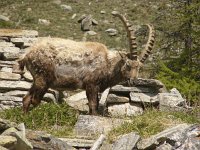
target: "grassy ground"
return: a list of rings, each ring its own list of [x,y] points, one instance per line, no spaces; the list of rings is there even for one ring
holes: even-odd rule
[[[50,103],[46,103],[48,104],[43,104],[33,109],[27,114],[26,115],[23,113],[21,108],[17,108],[6,110],[2,112],[0,112],[0,118],[8,119],[9,120],[17,123],[21,123],[24,122],[26,127],[27,128],[35,130],[46,131],[56,136],[69,136],[73,134],[73,128],[77,120],[77,112],[66,104],[57,105]]]
[[[72,7],[72,11],[68,12],[62,9],[61,9],[60,5],[52,3],[53,0],[2,0],[0,3],[0,14],[4,14],[10,17],[11,22],[0,22],[0,28],[12,28],[33,29],[39,31],[40,36],[50,36],[57,37],[72,38],[76,40],[81,40],[83,37],[83,33],[80,28],[80,24],[77,22],[78,18],[84,14],[90,14],[100,23],[92,29],[99,34],[88,39],[88,40],[101,42],[107,45],[107,46],[116,48],[119,47],[127,47],[126,36],[124,28],[119,20],[112,17],[111,12],[114,10],[120,11],[122,14],[126,14],[130,21],[135,25],[149,23],[153,23],[154,19],[153,17],[156,12],[153,6],[157,6],[157,4],[160,8],[163,4],[163,0],[158,3],[154,0],[117,0],[113,1],[105,0],[107,1],[99,0],[98,2],[94,1],[86,0],[68,0],[62,0],[62,4],[70,5]],[[114,28],[118,29],[119,33],[116,37],[111,37],[104,31],[109,28]],[[38,24],[38,19],[46,19],[52,23],[48,26]],[[106,14],[101,14],[100,11],[102,10],[106,11]],[[74,19],[71,18],[74,13],[77,17]],[[28,11],[28,8],[31,8],[31,11]]]
[[[46,104],[43,104],[31,110],[28,114],[24,115],[21,108],[16,108],[4,111],[0,113],[0,118],[7,119],[19,123],[24,122],[26,127],[27,128],[37,130],[47,131],[47,132],[59,137],[73,136],[73,128],[77,120],[77,113],[74,109],[70,108],[67,104],[57,105],[50,103]],[[126,123],[119,127],[112,130],[109,134],[108,138],[110,142],[113,141],[120,135],[132,132],[134,131],[139,133],[143,137],[148,137],[162,131],[168,127],[174,126],[174,125],[182,123],[189,123],[191,124],[196,123],[200,123],[200,118],[194,115],[200,112],[199,110],[195,110],[189,113],[187,112],[162,112],[154,109],[152,110],[147,110],[143,115],[135,117],[129,118],[133,122]]]
[[[147,110],[143,115],[131,118],[132,122],[123,124],[123,125],[119,127],[114,129],[109,133],[108,140],[111,142],[115,140],[118,136],[132,132],[136,132],[141,136],[144,138],[146,138],[150,136],[158,133],[169,127],[171,127],[177,124],[184,123],[194,124],[195,123],[200,123],[200,118],[199,118],[194,114],[197,114],[197,111],[200,112],[200,110],[195,110],[189,113],[185,112],[163,112],[156,110]]]

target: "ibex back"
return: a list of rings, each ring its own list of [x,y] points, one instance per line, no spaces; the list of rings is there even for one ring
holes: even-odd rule
[[[133,79],[137,77],[140,68],[142,64],[146,59],[150,53],[152,49],[154,41],[154,31],[152,26],[148,25],[150,30],[149,37],[146,47],[139,58],[136,51],[137,46],[135,40],[134,33],[132,27],[128,22],[125,17],[116,12],[113,12],[113,15],[119,17],[122,21],[126,27],[130,43],[130,52],[126,52],[108,51],[105,45],[99,43],[93,42],[75,42],[75,41],[57,38],[44,38],[29,48],[29,52],[21,59],[18,61],[19,65],[16,71],[22,73],[25,65],[31,73],[33,77],[33,84],[28,93],[23,99],[23,108],[24,112],[28,111],[30,104],[37,105],[40,103],[42,98],[49,88],[60,90],[66,90],[81,89],[85,89],[86,93],[89,103],[89,113],[93,115],[97,115],[98,104],[99,102],[98,97],[98,93],[103,91],[107,88],[127,79]]]

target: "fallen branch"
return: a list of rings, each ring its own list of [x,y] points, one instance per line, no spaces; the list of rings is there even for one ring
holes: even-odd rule
[[[90,149],[91,150],[98,150],[102,144],[106,137],[104,136],[106,135],[101,134],[100,136],[93,145]]]

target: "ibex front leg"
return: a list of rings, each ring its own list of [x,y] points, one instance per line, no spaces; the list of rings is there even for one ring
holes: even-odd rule
[[[98,95],[98,87],[93,85],[88,85],[86,88],[86,93],[89,103],[89,114],[93,115],[97,115],[98,113],[98,106],[99,102]]]
[[[31,103],[33,106],[37,106],[41,101],[41,100],[46,92],[47,92],[48,88],[46,84],[46,83],[42,77],[38,77],[34,80],[33,84],[28,93],[23,99],[23,109],[24,113],[27,113],[29,109]]]

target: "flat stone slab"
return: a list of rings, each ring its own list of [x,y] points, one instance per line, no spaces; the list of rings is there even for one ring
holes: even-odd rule
[[[17,46],[22,47],[26,47],[24,48],[29,47],[32,45],[32,44],[38,40],[38,38],[23,37],[19,38],[11,38],[11,42],[15,44]]]
[[[8,72],[4,72],[0,71],[0,80],[3,79],[1,80],[6,80],[17,81],[21,79],[21,75],[13,73]]]
[[[26,95],[27,93],[27,91],[15,90],[13,90],[8,92],[2,93],[1,94],[5,96],[9,96],[22,97]]]
[[[24,81],[6,81],[2,80],[1,82],[0,80],[0,90],[4,91],[9,90],[9,91],[12,90],[29,90],[32,84],[33,83],[31,83]]]
[[[184,107],[186,105],[185,101],[179,94],[167,93],[159,93],[158,96],[159,101],[160,105],[160,109],[162,110],[162,106],[164,108],[166,107],[171,108],[180,107]]]
[[[9,67],[2,67],[0,70],[0,71],[5,72],[13,73],[12,72],[13,69]]]
[[[82,138],[83,139],[73,138],[74,139],[70,138],[58,138],[61,140],[65,142],[69,145],[73,147],[78,147],[83,148],[81,147],[88,148],[92,147],[94,142],[96,141],[94,140],[90,140]]]
[[[88,112],[89,110],[88,104],[88,100],[86,94],[86,93],[87,92],[83,91],[81,92],[80,92],[69,97],[68,98],[64,98],[64,101],[70,106],[78,110]]]
[[[133,102],[150,103],[154,103],[157,102],[158,104],[159,101],[157,97],[158,96],[155,96],[149,93],[139,93],[131,92],[130,95],[130,100]]]
[[[34,30],[27,30],[13,29],[0,29],[0,37],[12,37],[10,38],[17,37],[36,37],[38,36],[38,32]]]
[[[119,126],[126,121],[129,121],[127,120],[112,118],[102,117],[98,116],[84,115],[80,115],[78,118],[77,123],[75,125],[74,129],[75,135],[79,136],[83,136],[83,135],[87,137],[95,138],[95,135],[106,134],[113,128]]]
[[[182,141],[184,137],[183,136],[184,132],[192,125],[184,124],[181,124],[177,125],[173,127],[167,129],[157,134],[152,136],[152,137],[146,139],[142,139],[142,140],[138,142],[137,147],[139,149],[156,149],[156,147],[160,145],[160,144],[165,142],[167,139],[172,141],[174,143],[173,145],[177,144],[177,146],[180,145],[180,141]],[[179,141],[179,143],[176,143],[176,141]]]
[[[140,136],[137,134],[133,132],[120,136],[120,138],[113,143],[112,149],[115,150],[131,150],[135,148],[137,143],[140,139]]]
[[[21,54],[22,50],[20,53],[20,49],[16,47],[0,47],[0,59],[5,60],[15,60],[19,58]]]
[[[117,85],[113,87],[110,89],[111,94],[112,93],[127,93],[131,92],[146,93],[151,93],[151,90],[149,88],[139,87],[126,87],[122,85]]]
[[[132,80],[131,82],[132,84],[137,86],[141,86],[156,87],[160,88],[164,87],[164,85],[161,81],[154,79],[147,79],[139,78],[135,80]]]
[[[127,103],[123,103],[125,104],[118,104],[108,105],[108,112],[111,116],[116,117],[132,116],[135,116],[143,114],[143,109],[141,105],[139,104]]]
[[[118,96],[114,94],[109,94],[107,98],[107,104],[114,103],[124,103],[129,102],[129,98],[127,97],[122,96]]]
[[[14,47],[15,45],[11,42],[2,41],[1,43],[0,41],[0,47]]]
[[[17,142],[17,139],[15,137],[11,136],[6,136],[0,135],[0,146],[6,147],[7,148],[12,149]]]
[[[17,63],[15,62],[17,61],[4,61],[0,60],[0,65],[11,66]]]
[[[22,102],[22,98],[13,96],[4,96],[0,95],[0,103],[2,103],[2,101],[6,101],[15,102]]]

